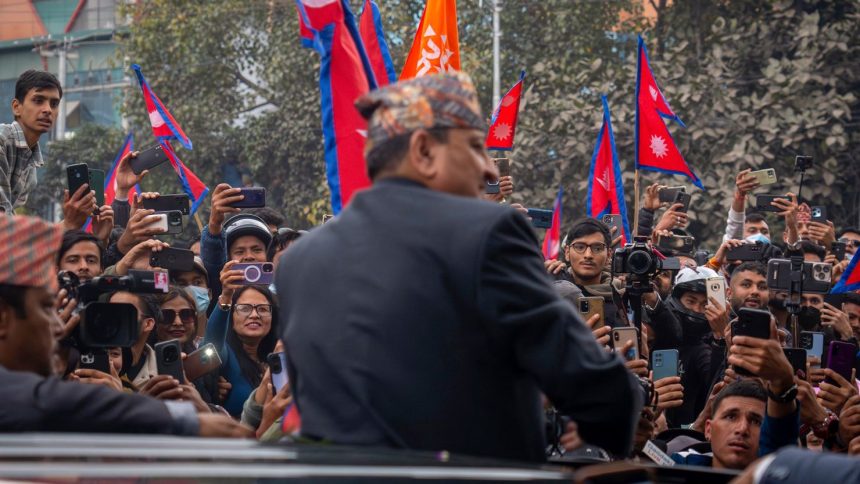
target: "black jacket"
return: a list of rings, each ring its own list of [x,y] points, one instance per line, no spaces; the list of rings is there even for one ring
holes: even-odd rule
[[[571,305],[559,298],[546,275],[537,239],[525,217],[509,207],[432,191],[418,184],[403,180],[384,180],[353,198],[351,205],[335,219],[298,240],[282,257],[276,279],[290,376],[305,436],[345,444],[390,446],[529,460],[543,460],[545,441],[540,393],[541,389],[561,412],[572,415],[584,440],[621,455],[628,451],[643,396],[621,360],[600,348]]]
[[[4,396],[0,400],[0,431],[7,432],[105,432],[128,433],[195,434],[197,421],[189,422],[174,418],[165,403],[155,399],[139,395],[122,393],[101,386],[62,381],[55,377],[45,378],[33,373],[10,371],[0,365],[0,387]]]

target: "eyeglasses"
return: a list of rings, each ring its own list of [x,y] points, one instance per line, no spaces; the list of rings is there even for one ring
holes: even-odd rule
[[[186,323],[193,323],[196,319],[196,312],[192,309],[185,308],[178,311],[171,309],[162,309],[161,313],[163,317],[163,324],[168,325],[173,323],[178,313],[181,322]]]
[[[860,248],[860,241],[855,240],[851,239],[842,238],[837,241],[842,242],[846,244],[846,246],[850,246],[854,248]]]
[[[259,304],[255,305],[249,304],[236,304],[234,307],[237,313],[244,316],[249,316],[255,309],[259,316],[271,316],[272,312],[272,304]]]
[[[590,248],[593,254],[599,254],[605,252],[607,248],[606,244],[602,243],[587,244],[583,243],[574,243],[569,246],[577,253],[581,254],[585,253],[586,249]]]

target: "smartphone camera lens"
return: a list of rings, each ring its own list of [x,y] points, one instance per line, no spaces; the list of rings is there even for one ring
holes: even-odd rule
[[[247,266],[244,271],[244,279],[248,282],[253,283],[258,281],[262,275],[259,267],[255,266]]]
[[[173,213],[169,215],[169,220],[170,225],[177,226],[181,225],[182,221],[182,217],[181,214],[177,214]]]
[[[169,346],[165,348],[163,355],[164,361],[166,363],[173,363],[179,359],[179,354],[177,350],[174,346]]]

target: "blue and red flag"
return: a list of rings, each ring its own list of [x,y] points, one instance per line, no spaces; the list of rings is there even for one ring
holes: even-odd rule
[[[145,102],[153,132],[156,138],[160,141],[165,141],[173,139],[177,140],[187,149],[192,150],[192,142],[184,132],[181,127],[164,105],[151,89],[144,77],[141,71],[141,67],[134,63],[131,67],[135,72],[143,92]]]
[[[544,239],[542,250],[544,256],[546,260],[554,260],[558,258],[561,242],[561,225],[562,209],[563,187],[560,184],[557,196],[554,203],[551,225],[547,230]]]
[[[836,285],[831,290],[832,294],[842,293],[854,291],[860,291],[860,250],[857,250]]]
[[[629,229],[627,212],[619,160],[617,154],[611,123],[611,116],[606,96],[602,96],[603,112],[603,121],[592,157],[589,174],[586,203],[587,216],[599,219],[606,214],[620,214],[623,224],[623,234],[616,234],[612,236],[622,235],[622,245],[631,240]]]
[[[493,115],[485,143],[486,149],[509,151],[513,149],[513,144],[515,133],[525,71],[522,71],[518,81],[501,99]]]
[[[373,0],[366,0],[359,21],[359,31],[372,67],[378,87],[384,86],[397,81],[397,77],[383,30],[381,16],[377,3]]]
[[[315,49],[321,57],[320,81],[322,121],[327,178],[329,186],[333,213],[338,214],[348,203],[355,192],[370,185],[364,158],[364,149],[367,133],[367,123],[354,106],[355,100],[376,87],[375,78],[353,15],[346,0],[296,0],[299,13],[300,33],[303,45]]]
[[[169,142],[162,140],[160,143],[169,160],[171,165],[178,176],[183,190],[189,197],[191,201],[191,205],[190,214],[193,215],[199,207],[200,203],[204,200],[209,191],[208,187],[179,159]]]
[[[121,149],[113,161],[109,170],[105,177],[104,189],[105,205],[111,205],[115,198],[116,192],[116,178],[118,165],[121,159],[134,149],[133,137],[133,133],[129,133],[126,138]],[[129,190],[128,197],[131,201],[136,194],[141,192],[139,185],[136,185]],[[83,228],[87,233],[92,233],[92,219],[90,216],[87,220]]]
[[[664,118],[678,123],[682,127],[686,127],[669,105],[652,74],[644,41],[640,35],[638,42],[638,49],[636,95],[636,126],[635,130],[636,146],[636,168],[686,176],[699,188],[704,189],[700,180],[688,165],[678,149],[668,129]]]

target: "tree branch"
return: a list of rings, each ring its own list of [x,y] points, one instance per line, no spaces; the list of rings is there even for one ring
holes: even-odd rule
[[[240,72],[237,69],[234,73],[238,80],[244,84],[252,90],[258,95],[264,98],[266,102],[280,108],[279,103],[272,101],[274,97],[272,93],[267,89],[252,81],[245,76]]]

